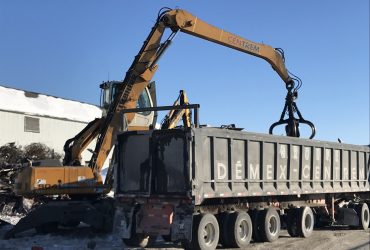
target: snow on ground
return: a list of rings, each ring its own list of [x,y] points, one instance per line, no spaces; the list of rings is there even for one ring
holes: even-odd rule
[[[0,250],[31,250],[29,249],[39,250],[58,249],[62,250],[99,249],[109,250],[124,249],[137,250],[140,248],[129,248],[124,245],[119,237],[112,234],[97,234],[93,232],[88,228],[83,226],[73,230],[58,231],[58,233],[42,235],[38,234],[32,229],[14,238],[7,240],[1,239],[5,233],[12,225],[0,226]],[[315,230],[310,238],[294,238],[289,236],[286,230],[282,230],[279,239],[272,243],[251,243],[248,248],[256,250],[276,249],[281,250],[285,249],[294,250],[298,249],[303,250],[340,250],[345,249],[370,250],[370,230],[366,231],[360,230],[348,230],[348,228],[338,227],[332,227]],[[183,249],[178,245],[163,242],[162,238],[158,237],[156,243],[151,249]]]
[[[75,229],[60,229],[58,232],[44,235],[35,233],[35,230],[31,230],[18,234],[15,238],[7,239],[3,239],[5,233],[13,226],[9,225],[1,226],[0,224],[0,250],[29,250],[33,248],[39,250],[75,250],[94,249],[115,250],[130,249],[132,250],[141,248],[130,248],[126,247],[120,237],[111,233],[112,234],[100,234],[92,231],[89,227],[82,225]],[[165,243],[161,237],[158,237],[153,249],[178,249],[179,245],[174,245],[170,243]]]

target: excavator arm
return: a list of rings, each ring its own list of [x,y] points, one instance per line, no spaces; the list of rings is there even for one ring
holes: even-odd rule
[[[63,150],[64,148],[65,155],[63,161],[63,165],[72,166],[77,166],[81,165],[81,154],[86,148],[96,137],[99,134],[100,126],[104,121],[105,117],[101,118],[97,118],[87,124],[85,128],[81,131],[74,137],[66,141]]]
[[[282,79],[287,84],[295,84],[289,75],[285,65],[284,58],[279,50],[275,49],[270,46],[248,40],[224,30],[211,25],[188,12],[184,10],[177,9],[166,12],[162,19],[166,26],[170,28],[175,32],[179,30],[190,35],[198,37],[224,46],[249,54],[263,59],[267,61]]]
[[[285,59],[283,50],[279,48],[273,48],[270,46],[260,43],[256,43],[234,34],[206,23],[197,17],[186,11],[178,9],[166,12],[162,19],[166,26],[170,28],[174,32],[180,31],[236,50],[261,58],[267,61],[285,83],[287,91],[285,106],[279,121],[274,123],[270,126],[269,133],[272,134],[274,128],[279,125],[286,124],[285,130],[287,135],[293,137],[300,137],[299,124],[307,124],[311,129],[310,140],[315,136],[316,130],[313,123],[303,118],[295,102],[298,96],[297,91],[302,83],[300,79],[293,74],[294,78],[290,77],[289,72],[285,65]],[[288,114],[288,118],[284,119],[285,114]],[[295,81],[298,81],[298,87],[296,87]],[[297,112],[298,118],[294,117]]]
[[[108,155],[114,144],[114,138],[118,131],[120,120],[120,111],[123,109],[135,108],[140,94],[149,84],[157,68],[153,63],[158,57],[163,46],[160,42],[165,29],[164,23],[157,21],[132,64],[127,72],[122,84],[118,91],[114,100],[110,106],[98,137],[95,149],[89,164],[93,171],[95,177],[99,176],[100,171]],[[130,123],[136,114],[127,114],[125,116],[127,123]]]
[[[123,109],[135,108],[140,92],[149,84],[157,69],[157,63],[159,59],[171,42],[178,31],[228,47],[263,59],[267,61],[290,89],[294,86],[294,82],[285,66],[284,57],[280,50],[261,43],[256,43],[211,25],[184,10],[178,9],[173,10],[167,9],[159,14],[156,22],[140,50],[126,74],[122,86],[108,111],[106,119],[102,123],[102,128],[98,136],[97,144],[89,165],[93,170],[95,176],[99,174],[102,166],[114,144],[114,139],[120,123],[120,111]],[[166,28],[173,31],[162,44],[161,40]],[[126,123],[130,123],[136,114],[125,114]]]

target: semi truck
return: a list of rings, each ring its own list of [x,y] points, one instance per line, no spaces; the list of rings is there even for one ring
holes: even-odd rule
[[[278,239],[283,222],[292,237],[310,237],[315,226],[324,225],[347,225],[364,229],[369,228],[370,185],[370,147],[273,135],[253,133],[225,128],[193,127],[180,129],[124,132],[118,136],[118,145],[115,196],[117,204],[115,218],[115,230],[120,233],[126,245],[146,247],[151,238],[160,235],[169,241],[181,242],[186,249],[214,249],[220,244],[225,247],[246,248],[251,240],[272,242]],[[142,148],[138,152],[135,148]]]
[[[213,26],[183,10],[166,9],[159,14],[149,39],[161,36],[166,28],[170,28],[173,32],[161,46],[157,47],[160,55],[168,46],[177,32],[180,31],[266,60],[283,80],[288,91],[284,108],[279,121],[271,125],[268,135],[246,132],[233,126],[224,126],[217,128],[194,126],[187,128],[124,132],[118,135],[115,174],[115,197],[116,205],[113,231],[118,232],[128,246],[146,247],[151,239],[159,235],[168,241],[179,242],[187,249],[214,249],[220,244],[225,247],[246,248],[251,240],[272,242],[278,239],[282,224],[286,226],[291,237],[308,237],[312,234],[314,226],[339,224],[365,229],[369,227],[370,189],[369,185],[370,147],[312,140],[315,134],[314,124],[303,118],[296,105],[297,91],[301,84],[301,80],[286,70],[284,52],[280,49],[253,42]],[[299,123],[309,125],[312,131],[310,139],[300,139]],[[286,123],[286,136],[272,136],[273,128]],[[289,118],[283,119],[287,113]]]

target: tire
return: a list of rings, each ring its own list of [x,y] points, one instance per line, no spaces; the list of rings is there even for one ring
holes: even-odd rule
[[[275,208],[271,207],[270,208],[263,210],[259,216],[259,225],[258,229],[262,240],[266,242],[272,242],[278,239],[280,234],[281,226],[280,217]]]
[[[298,225],[298,221],[299,209],[293,208],[288,210],[287,215],[286,222],[287,226],[287,230],[290,236],[293,237],[298,237],[299,235]]]
[[[260,237],[259,226],[259,215],[264,211],[257,210],[253,210],[249,213],[252,221],[252,238],[254,242],[261,242],[262,240],[261,235]]]
[[[251,218],[250,217],[248,213],[244,212],[237,212],[230,214],[229,220],[227,222],[227,229],[228,227],[227,233],[228,243],[227,247],[240,248],[244,249],[248,246],[251,240],[253,231]]]
[[[191,249],[204,250],[211,250],[216,249],[219,239],[219,226],[217,220],[215,216],[209,213],[201,215],[196,215],[193,220],[193,231],[192,240],[190,244]]]
[[[311,236],[313,232],[314,224],[314,215],[311,208],[309,207],[304,207],[299,210],[298,223],[298,232],[300,237],[307,238]]]
[[[365,203],[363,203],[361,207],[361,209],[359,218],[360,222],[359,224],[361,228],[361,229],[366,230],[369,228],[370,217],[370,213],[368,205]]]

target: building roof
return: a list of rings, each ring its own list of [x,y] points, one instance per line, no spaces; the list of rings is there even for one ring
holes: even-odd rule
[[[7,87],[0,86],[0,110],[6,111],[10,111],[32,115],[51,117],[83,122],[89,122],[96,118],[100,118],[102,114],[102,110],[98,107],[94,105],[47,95],[38,93],[25,91]]]

